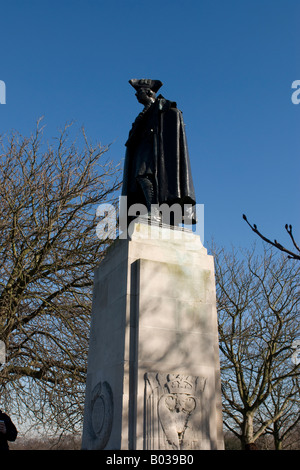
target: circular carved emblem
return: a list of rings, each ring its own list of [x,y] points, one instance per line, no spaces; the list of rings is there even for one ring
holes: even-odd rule
[[[106,382],[99,382],[94,388],[91,395],[89,429],[91,448],[99,450],[104,449],[109,439],[111,432],[113,420],[113,394],[110,385]]]

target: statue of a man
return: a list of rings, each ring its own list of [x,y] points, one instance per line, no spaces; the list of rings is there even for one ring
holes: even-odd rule
[[[170,206],[176,203],[181,207],[182,222],[191,224],[196,223],[195,204],[195,195],[191,172],[182,113],[177,108],[176,103],[165,99],[161,94],[156,98],[156,93],[162,85],[162,81],[149,79],[133,79],[128,82],[135,88],[138,101],[145,107],[137,117],[131,128],[126,145],[127,149],[125,159],[122,195],[127,197],[127,207],[137,203],[146,205],[149,215],[159,218],[157,207],[165,203]]]

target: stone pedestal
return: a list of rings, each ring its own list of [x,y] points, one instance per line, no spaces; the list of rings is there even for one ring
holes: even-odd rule
[[[199,236],[189,232],[135,222],[131,239],[116,240],[95,272],[93,306],[90,339],[82,445],[82,449],[167,450],[200,449],[222,449],[223,445],[216,301],[213,259],[202,245]]]

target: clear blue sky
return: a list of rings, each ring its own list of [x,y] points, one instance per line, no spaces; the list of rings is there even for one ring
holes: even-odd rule
[[[300,105],[291,103],[292,81],[300,79],[300,4],[299,0],[135,0],[2,0],[0,4],[1,25],[0,30],[1,51],[0,77],[6,84],[6,105],[0,105],[0,134],[6,133],[13,129],[29,135],[40,116],[45,115],[46,137],[53,137],[66,121],[75,120],[78,126],[84,125],[89,137],[104,144],[114,142],[110,151],[111,158],[118,162],[124,158],[127,135],[133,121],[141,108],[134,95],[134,90],[128,83],[128,79],[146,77],[160,79],[164,84],[160,91],[166,98],[176,101],[184,116],[197,200],[205,205],[205,240],[210,241],[212,237],[219,244],[245,247],[258,239],[242,219],[242,212],[265,233],[285,243],[290,243],[283,227],[286,222],[293,224],[296,237],[300,240],[299,208],[299,193]]]

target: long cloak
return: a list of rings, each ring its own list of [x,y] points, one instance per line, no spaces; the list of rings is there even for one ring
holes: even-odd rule
[[[150,176],[155,183],[157,195],[157,201],[159,205],[166,203],[170,206],[175,203],[179,203],[182,207],[187,204],[193,206],[189,216],[185,213],[184,223],[196,223],[195,204],[196,204],[194,187],[191,172],[190,163],[183,119],[181,111],[177,109],[176,103],[168,100],[159,95],[153,104],[144,112],[139,115],[133,125],[126,143],[127,147],[124,166],[122,195],[127,197],[127,206],[137,203],[146,204],[138,182],[138,177],[145,176]]]

